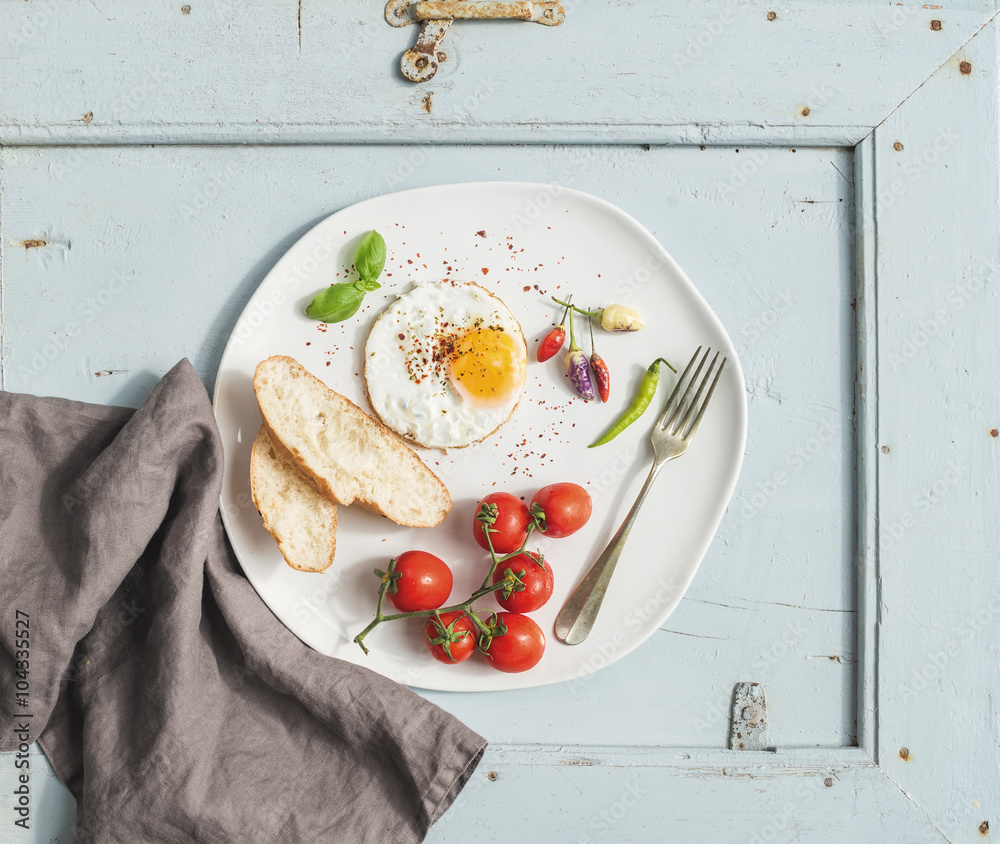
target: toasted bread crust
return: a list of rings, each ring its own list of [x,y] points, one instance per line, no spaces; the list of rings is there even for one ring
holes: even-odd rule
[[[279,354],[261,362],[255,372],[254,383],[264,427],[277,450],[298,468],[320,494],[332,502],[344,505],[356,503],[401,525],[415,527],[427,527],[439,524],[452,509],[452,501],[446,486],[401,439],[378,419],[372,417],[344,396],[331,389],[293,358]],[[372,497],[365,495],[358,480],[336,463],[336,455],[325,454],[333,466],[317,467],[293,442],[295,432],[288,430],[260,397],[265,387],[266,371],[277,364],[287,368],[289,372],[305,380],[306,385],[334,407],[337,413],[347,416],[375,442],[377,448],[388,450],[397,462],[401,475],[408,473],[435,493],[427,497],[428,508],[416,517],[407,517],[397,510],[384,506]],[[432,502],[435,498],[441,503],[439,507]],[[357,487],[357,495],[351,491]]]
[[[268,468],[265,462],[269,459],[267,453],[271,448],[283,458],[283,470],[295,473],[298,479],[312,487],[310,482],[270,439],[265,427],[261,426],[251,451],[250,472],[251,494],[254,504],[262,518],[264,527],[275,541],[279,550],[288,566],[299,571],[315,573],[325,571],[333,563],[336,549],[336,538],[337,518],[336,505],[317,493],[318,502],[328,508],[329,544],[329,553],[324,564],[317,567],[303,564],[288,540],[287,536],[275,524],[276,514],[272,513],[263,493],[267,480],[265,473],[274,470]]]

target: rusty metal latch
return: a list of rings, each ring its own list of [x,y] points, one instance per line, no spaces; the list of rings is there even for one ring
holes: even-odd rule
[[[385,7],[385,19],[396,28],[420,23],[420,32],[415,45],[404,53],[401,59],[401,71],[406,78],[414,82],[423,82],[431,79],[446,56],[439,48],[442,40],[454,20],[514,19],[554,26],[561,24],[566,17],[562,3],[555,0],[515,0],[511,2],[496,2],[490,0],[390,0]]]
[[[734,691],[730,740],[730,750],[767,750],[769,746],[768,727],[765,696],[763,687],[757,682],[742,682],[737,684]]]

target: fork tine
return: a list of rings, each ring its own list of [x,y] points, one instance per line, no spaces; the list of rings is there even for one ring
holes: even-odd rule
[[[707,394],[688,430],[684,433],[683,438],[687,439],[695,433],[708,405],[714,391],[727,361],[727,358],[724,358],[714,378]]]
[[[657,420],[656,427],[661,428],[665,427],[670,418],[671,418],[676,407],[676,399],[679,397],[681,389],[692,367],[700,354],[702,348],[700,345],[683,371],[678,379],[676,384],[668,399],[665,407],[659,419]]]
[[[711,351],[709,346],[705,352],[683,394],[679,400],[674,411],[663,426],[673,433],[677,432],[677,421],[686,411],[687,403],[690,393],[697,382],[702,369]]]
[[[699,405],[699,401],[703,392],[711,377],[720,353],[721,352],[717,352],[699,385],[697,390],[690,403],[686,407],[683,417],[674,427],[675,433],[680,433],[683,439],[684,437],[683,432]]]

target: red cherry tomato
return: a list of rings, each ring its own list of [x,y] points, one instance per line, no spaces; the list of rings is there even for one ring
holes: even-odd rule
[[[530,669],[540,661],[545,649],[545,636],[541,629],[530,617],[517,613],[499,613],[497,623],[502,622],[507,632],[493,636],[486,649],[482,651],[487,661],[493,668],[508,673],[519,673]]]
[[[476,509],[476,516],[480,513],[482,505],[489,505],[496,508],[496,520],[489,528],[494,551],[499,554],[510,553],[519,549],[524,542],[531,519],[528,507],[517,497],[511,494],[502,492],[489,494],[479,504]],[[473,533],[477,543],[485,550],[489,548],[484,531],[484,523],[474,516]]]
[[[453,576],[449,567],[439,558],[429,553],[421,551],[408,551],[396,557],[394,573],[399,575],[386,593],[387,600],[400,612],[408,612],[435,609],[444,605],[452,590]]]
[[[546,537],[559,538],[570,536],[584,526],[589,519],[592,511],[592,503],[589,493],[580,485],[568,481],[547,486],[538,491],[532,499],[532,505],[539,504],[545,516],[545,527],[542,532]]]
[[[476,627],[469,617],[460,611],[452,611],[440,614],[440,623],[434,615],[428,619],[423,628],[423,636],[429,651],[434,658],[446,664],[453,664],[465,661],[471,656],[476,646]]]
[[[502,581],[510,571],[519,576],[523,586],[509,591],[501,589],[495,593],[497,601],[504,609],[517,613],[533,612],[543,606],[552,595],[554,581],[551,567],[541,554],[533,553],[524,553],[508,560],[498,566],[493,578],[494,583]]]

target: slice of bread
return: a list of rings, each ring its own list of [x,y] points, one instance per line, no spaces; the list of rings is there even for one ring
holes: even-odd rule
[[[330,389],[290,356],[273,356],[258,364],[254,378],[254,387],[263,422],[275,447],[307,476],[320,493],[336,503],[348,505],[355,501],[401,525],[428,528],[442,522],[453,506],[446,487],[412,450],[379,421],[369,416],[347,398]]]
[[[304,476],[274,446],[265,428],[261,427],[252,448],[250,471],[252,500],[263,518],[264,526],[275,540],[288,566],[299,571],[320,572],[329,567],[334,560],[337,519],[336,505],[318,493]]]

